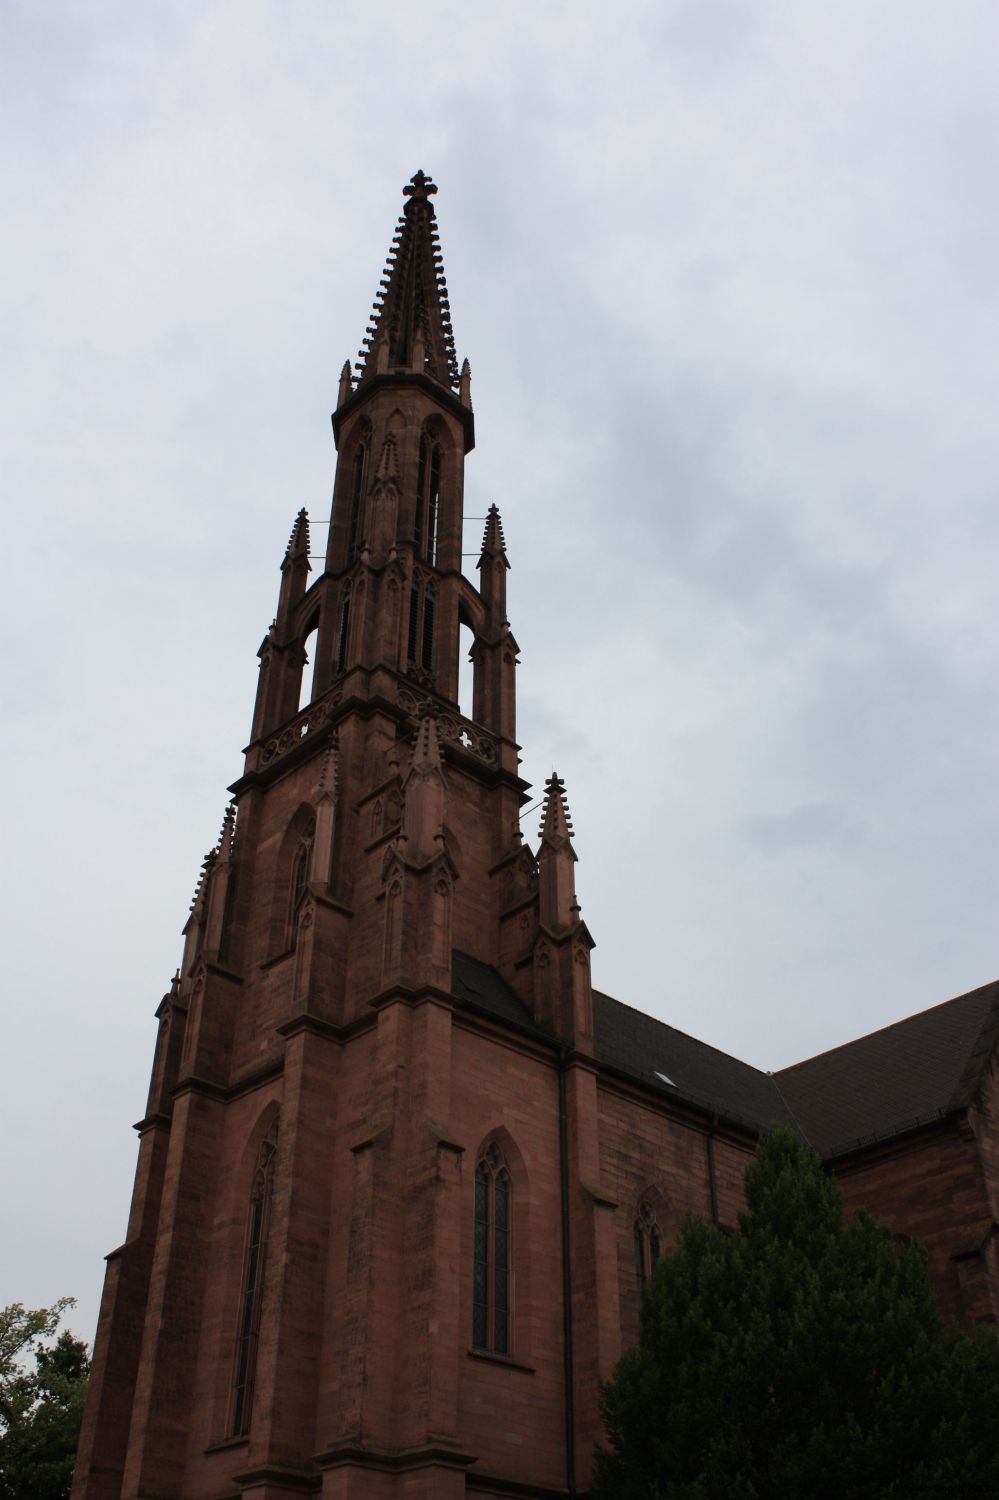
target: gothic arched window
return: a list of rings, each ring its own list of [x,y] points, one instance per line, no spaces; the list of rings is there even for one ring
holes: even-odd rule
[[[296,849],[291,874],[291,897],[289,913],[289,942],[293,944],[298,910],[308,882],[308,873],[315,828],[314,822],[306,828]]]
[[[420,438],[414,530],[415,549],[418,556],[425,557],[431,565],[436,565],[437,552],[442,454],[441,444],[432,440],[425,431]]]
[[[503,1354],[509,1353],[510,1341],[511,1195],[510,1177],[496,1143],[492,1143],[486,1148],[476,1168],[474,1188],[473,1347]]]
[[[240,1437],[249,1431],[251,1417],[261,1316],[263,1286],[270,1219],[274,1159],[277,1143],[277,1123],[276,1119],[262,1142],[251,1190],[247,1229],[234,1371],[231,1434]]]
[[[363,511],[364,480],[367,448],[362,442],[356,449],[353,464],[351,484],[351,510],[349,540],[349,556],[352,561],[356,557],[361,538]]]
[[[636,1278],[640,1287],[650,1278],[661,1253],[661,1235],[650,1204],[646,1201],[640,1204],[634,1227],[634,1242]]]

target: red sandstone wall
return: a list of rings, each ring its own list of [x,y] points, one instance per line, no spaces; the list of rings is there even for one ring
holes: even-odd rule
[[[967,1237],[967,1231],[990,1214],[976,1143],[969,1130],[950,1122],[925,1134],[869,1151],[863,1158],[845,1163],[835,1168],[848,1216],[863,1207],[890,1226],[894,1232],[924,1240],[929,1253],[929,1267],[945,1319],[966,1326],[988,1313],[987,1304],[982,1302],[977,1273],[968,1274],[952,1257]]]

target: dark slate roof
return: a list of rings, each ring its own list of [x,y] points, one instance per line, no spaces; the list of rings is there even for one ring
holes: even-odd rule
[[[999,982],[992,983],[774,1074],[774,1080],[809,1142],[822,1156],[831,1157],[929,1122],[972,1103],[986,1066],[999,1037]]]
[[[494,968],[458,950],[452,952],[452,992],[457,999],[474,1009],[552,1042],[551,1034],[539,1026],[529,1009]]]
[[[999,983],[995,982],[771,1075],[761,1071],[599,991],[593,990],[595,1055],[600,1062],[665,1097],[677,1098],[756,1131],[780,1122],[796,1124],[819,1155],[830,1158],[931,1122],[973,1103],[985,1069],[999,1040]],[[494,969],[468,955],[454,951],[452,985],[454,996],[468,1006],[551,1044],[556,1040]]]
[[[667,1096],[678,1097],[755,1130],[789,1118],[771,1076],[597,990],[593,990],[595,1049],[598,1060]]]

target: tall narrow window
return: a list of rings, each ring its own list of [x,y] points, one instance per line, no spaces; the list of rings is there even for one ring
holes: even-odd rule
[[[349,639],[350,611],[350,603],[351,597],[349,584],[344,590],[341,600],[338,625],[336,661],[336,671],[339,673],[344,671],[346,664]]]
[[[437,565],[441,457],[441,449],[439,444],[435,444],[431,447],[429,480],[427,491],[427,543],[426,556],[432,567]]]
[[[661,1253],[660,1233],[651,1208],[646,1201],[640,1205],[634,1228],[634,1239],[636,1278],[640,1286],[650,1278]]]
[[[411,589],[410,596],[407,657],[409,662],[415,663],[417,651],[420,594],[419,585],[414,581]]]
[[[442,450],[440,444],[431,441],[425,433],[420,437],[414,529],[414,543],[417,556],[425,557],[432,565],[436,565],[439,521],[439,508],[442,461]]]
[[[361,539],[363,512],[363,499],[366,456],[366,446],[362,443],[358,447],[355,453],[352,476],[350,531],[349,544],[349,554],[351,561],[356,557]]]
[[[304,655],[299,696],[299,710],[303,709],[312,702],[313,696],[316,649],[318,638],[318,628],[313,627],[303,641],[303,651]]]
[[[272,1191],[273,1165],[277,1142],[277,1120],[262,1143],[251,1189],[235,1361],[231,1432],[234,1437],[248,1433],[251,1419],[261,1315],[263,1288]]]
[[[420,436],[414,528],[414,542],[417,556],[421,556],[423,551],[425,528],[425,496],[429,446],[426,434]]]
[[[436,596],[432,585],[427,584],[424,594],[422,642],[421,659],[424,670],[428,672],[433,671],[436,604]]]
[[[487,1148],[479,1162],[475,1175],[472,1343],[474,1347],[504,1354],[509,1352],[510,1342],[511,1191],[509,1175],[495,1142]]]

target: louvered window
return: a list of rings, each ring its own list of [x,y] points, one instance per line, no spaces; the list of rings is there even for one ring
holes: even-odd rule
[[[337,673],[343,672],[346,668],[349,639],[351,594],[349,586],[344,590],[341,600],[337,636],[336,669]]]
[[[417,487],[414,526],[414,543],[417,556],[425,558],[434,567],[437,561],[441,474],[442,470],[442,451],[440,443],[432,442],[424,432],[420,439],[417,479]]]
[[[432,585],[428,584],[425,589],[423,611],[422,647],[421,656],[422,665],[425,671],[432,672],[434,663],[434,650],[436,607],[436,595]]]
[[[362,536],[364,480],[366,460],[366,447],[362,442],[355,452],[352,476],[350,531],[349,544],[349,556],[352,561],[356,558]]]

